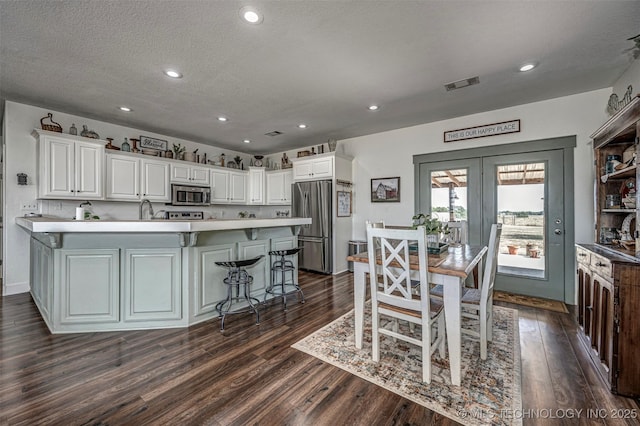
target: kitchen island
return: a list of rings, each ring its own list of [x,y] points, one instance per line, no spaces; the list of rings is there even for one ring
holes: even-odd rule
[[[226,296],[226,288],[222,281],[228,272],[213,262],[238,258],[243,259],[266,255],[248,271],[254,278],[251,295],[262,300],[270,279],[269,250],[297,248],[297,236],[301,226],[312,223],[308,218],[242,219],[232,220],[120,220],[80,221],[49,217],[18,217],[15,223],[31,234],[31,267],[30,276],[31,294],[51,333],[67,333],[184,327],[216,317],[215,304]]]

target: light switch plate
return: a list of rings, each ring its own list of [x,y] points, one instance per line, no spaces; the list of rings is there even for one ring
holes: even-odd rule
[[[37,212],[39,209],[38,202],[35,200],[30,202],[24,203],[20,206],[22,211],[31,212]]]

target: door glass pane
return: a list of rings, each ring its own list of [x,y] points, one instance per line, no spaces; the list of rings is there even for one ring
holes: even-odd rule
[[[503,223],[498,260],[498,272],[504,274],[544,279],[546,274],[545,267],[545,254],[546,250],[545,233],[545,163],[521,163],[496,166],[497,180],[497,223]]]
[[[467,179],[468,173],[466,168],[462,169],[456,169],[433,171],[431,173],[431,211],[432,217],[438,217],[442,222],[467,220]]]

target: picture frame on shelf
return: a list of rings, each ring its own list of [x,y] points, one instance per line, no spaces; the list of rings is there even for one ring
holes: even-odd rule
[[[371,178],[371,202],[400,202],[400,177],[387,177],[383,178]]]
[[[352,213],[352,193],[349,191],[337,191],[337,217],[350,217]]]
[[[160,151],[168,151],[168,141],[151,137],[141,135],[139,138],[139,148],[141,149],[145,148],[146,149],[154,149]]]

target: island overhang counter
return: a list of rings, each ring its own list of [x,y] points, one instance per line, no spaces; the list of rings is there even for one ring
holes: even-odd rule
[[[261,300],[271,279],[269,251],[297,247],[297,237],[300,227],[312,223],[310,218],[290,218],[176,221],[158,220],[121,220],[79,221],[48,217],[19,217],[15,222],[31,235],[31,260],[30,280],[32,297],[52,333],[66,333],[184,327],[216,317],[215,304],[226,296],[226,289],[222,281],[228,271],[216,265],[216,261],[266,256],[248,271],[254,278],[251,295]]]

